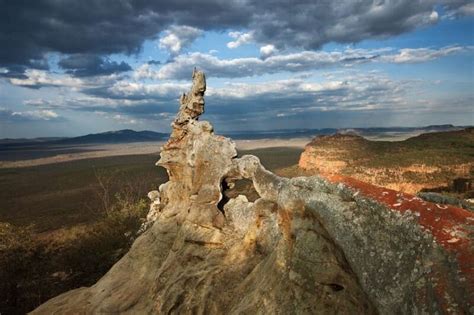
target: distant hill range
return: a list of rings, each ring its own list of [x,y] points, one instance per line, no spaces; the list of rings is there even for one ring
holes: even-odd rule
[[[444,124],[442,125],[433,125],[418,127],[379,127],[357,128],[333,128],[311,129],[286,129],[263,131],[249,131],[223,132],[224,135],[236,139],[256,139],[275,138],[286,139],[306,137],[313,137],[319,135],[346,134],[353,134],[374,139],[386,139],[395,138],[399,135],[408,135],[405,138],[418,135],[423,133],[449,131],[462,130],[471,126],[455,126],[451,124]]]
[[[144,142],[161,141],[166,140],[170,134],[151,131],[136,131],[129,129],[123,129],[125,130],[112,131],[68,138],[47,138],[21,139],[0,139],[0,145],[13,145],[42,144],[74,145],[85,144],[106,144],[121,143]]]
[[[226,136],[236,139],[260,139],[273,138],[286,139],[306,137],[313,137],[317,135],[327,135],[339,133],[344,134],[355,134],[374,138],[392,136],[399,134],[417,135],[422,133],[442,131],[450,131],[463,129],[468,126],[454,126],[450,124],[444,125],[433,125],[422,127],[382,127],[360,128],[347,128],[299,129],[287,129],[263,131],[249,131],[221,132]],[[75,137],[48,137],[29,139],[0,139],[0,145],[10,147],[10,146],[36,144],[80,145],[89,144],[103,144],[124,143],[141,142],[162,141],[167,140],[170,134],[151,131],[136,131],[129,129],[112,131]]]
[[[88,134],[88,135],[71,138],[67,138],[56,141],[62,144],[82,144],[105,143],[123,143],[138,142],[159,141],[166,140],[170,135],[166,133],[162,133],[151,131],[136,131],[128,129],[124,129],[126,130],[112,131],[95,134]]]

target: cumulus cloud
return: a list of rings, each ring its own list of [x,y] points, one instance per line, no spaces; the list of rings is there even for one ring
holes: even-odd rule
[[[203,31],[194,27],[186,26],[173,26],[169,29],[164,32],[164,36],[159,40],[159,47],[168,51],[172,55],[177,55],[185,48],[190,46],[198,37],[202,36]]]
[[[255,57],[227,59],[221,59],[213,55],[196,52],[190,54],[177,56],[173,61],[156,70],[149,67],[140,67],[134,74],[139,78],[166,79],[175,79],[184,80],[189,79],[189,70],[196,66],[204,70],[209,76],[225,78],[226,77],[233,78],[260,75],[268,73],[274,73],[286,71],[291,72],[306,71],[311,69],[315,69],[335,64],[342,61],[344,55],[339,52],[322,52],[305,51],[291,54],[271,56],[263,60]],[[355,53],[350,56],[359,56],[359,53]]]
[[[438,11],[432,11],[432,12],[429,17],[430,21],[433,22],[433,23],[438,21],[439,16],[437,12]]]
[[[321,83],[309,82],[299,79],[288,79],[255,84],[241,83],[227,83],[224,87],[216,89],[210,88],[207,94],[210,98],[215,97],[223,99],[229,98],[232,99],[246,99],[254,97],[260,97],[263,95],[273,98],[273,95],[278,98],[283,94],[290,95],[290,94],[311,93],[316,93],[334,91],[343,89],[347,87],[347,82],[341,81],[329,81]]]
[[[380,60],[384,62],[403,63],[413,63],[424,62],[436,59],[469,50],[473,49],[469,47],[449,46],[438,49],[424,48],[420,48],[412,49],[410,48],[402,49],[396,54],[385,55],[380,57]]]
[[[349,66],[362,63],[375,62],[398,63],[410,63],[423,62],[466,51],[473,50],[469,47],[450,46],[437,49],[427,48],[394,50],[390,48],[374,49],[348,49],[344,51],[305,51],[294,53],[272,55],[262,59],[253,57],[228,59],[221,59],[216,56],[199,52],[178,56],[171,62],[163,65],[160,69],[156,70],[147,65],[140,66],[134,73],[136,79],[172,79],[185,80],[189,79],[189,70],[197,66],[205,71],[210,76],[224,78],[230,78],[245,77],[284,72],[301,72],[333,66]]]
[[[269,45],[262,46],[260,49],[260,53],[263,58],[266,58],[274,54],[278,51],[274,45],[268,44]]]
[[[309,71],[333,67],[345,67],[365,63],[416,63],[425,62],[452,55],[472,51],[474,48],[470,46],[448,46],[439,48],[408,48],[396,50],[391,48],[369,49],[348,49],[341,51],[305,51],[287,54],[280,54],[276,53],[265,58],[249,57],[244,58],[222,59],[214,55],[198,52],[176,56],[173,60],[165,64],[157,66],[148,62],[137,67],[131,75],[134,81],[123,80],[128,77],[120,74],[120,64],[109,62],[110,68],[101,63],[88,63],[89,59],[83,60],[79,58],[64,59],[60,61],[63,67],[74,69],[64,74],[60,74],[42,70],[29,69],[22,76],[9,78],[9,82],[14,85],[35,89],[46,87],[70,88],[75,91],[81,91],[85,94],[118,98],[129,98],[127,91],[135,89],[141,90],[151,89],[158,94],[169,95],[184,90],[188,83],[182,84],[162,82],[153,86],[140,83],[143,79],[164,80],[190,80],[190,69],[198,67],[206,72],[209,77],[228,78],[234,78],[247,77],[278,73],[300,73],[304,75]],[[275,51],[274,47],[267,47],[266,54]],[[2,68],[1,73],[8,72],[8,69]],[[123,70],[129,69],[128,65]]]
[[[396,82],[377,74],[365,74],[331,78],[321,82],[315,82],[304,79],[292,79],[272,81],[261,83],[229,83],[219,88],[209,87],[206,96],[209,102],[208,109],[210,113],[231,114],[235,111],[243,111],[247,115],[252,115],[256,112],[262,111],[287,110],[300,110],[313,106],[311,110],[318,109],[329,110],[333,109],[344,110],[353,110],[383,105],[389,98],[404,92],[414,83]],[[176,112],[178,104],[178,95],[189,88],[188,84],[173,83],[147,84],[132,82],[120,82],[96,95],[69,99],[59,99],[55,101],[37,100],[25,102],[24,104],[44,109],[64,108],[91,111],[114,112],[141,117],[151,114]],[[378,105],[369,105],[373,103]]]
[[[115,121],[123,124],[134,125],[138,124],[138,122],[136,119],[132,119],[126,116],[119,114],[117,114],[112,116],[112,119],[115,120]]]
[[[471,0],[381,1],[366,0],[354,1],[341,1],[311,0],[294,2],[240,1],[226,1],[204,0],[198,2],[189,0],[141,1],[89,0],[72,3],[60,1],[36,0],[33,5],[18,1],[0,1],[0,67],[22,66],[34,69],[47,53],[53,52],[70,55],[87,53],[102,56],[115,53],[137,53],[146,39],[156,39],[158,34],[168,29],[173,33],[172,25],[186,25],[193,29],[222,31],[231,29],[246,30],[237,36],[234,45],[241,45],[251,35],[254,41],[261,44],[272,43],[276,48],[290,47],[314,50],[329,42],[351,43],[367,39],[385,37],[400,34],[436,22],[434,8],[437,4],[446,5],[448,9],[461,14],[472,14],[472,4]],[[174,51],[182,50],[183,44],[170,37],[162,44]]]
[[[9,79],[11,84],[25,87],[34,89],[38,89],[42,87],[54,86],[59,87],[78,87],[82,85],[82,81],[79,79],[70,77],[69,75],[64,75],[56,74],[41,70],[26,70],[25,74],[19,78],[14,77],[14,78]]]
[[[18,77],[7,78],[8,82],[13,85],[24,87],[31,89],[39,89],[45,87],[53,87],[61,89],[64,91],[75,92],[85,89],[92,89],[106,86],[110,86],[128,76],[120,73],[113,72],[109,74],[94,75],[88,76],[77,76],[72,73],[57,73],[49,71],[29,69],[28,68],[22,76]]]
[[[16,112],[12,112],[12,116],[18,116],[24,118],[35,120],[51,120],[56,119],[60,116],[58,114],[51,110],[39,110],[37,111],[30,111]]]
[[[144,88],[143,91],[136,90],[134,93],[130,93],[127,97],[121,98],[111,92],[106,91],[102,91],[101,95],[88,95],[80,94],[76,96],[71,95],[66,97],[60,96],[47,99],[41,98],[23,101],[24,105],[33,107],[39,110],[65,110],[97,113],[112,119],[114,114],[130,117],[130,119],[140,118],[145,119],[156,117],[164,113],[170,116],[174,116],[178,108],[178,102],[179,94],[169,95],[164,95],[157,93],[151,88]]]
[[[181,93],[188,90],[190,86],[190,83],[169,83],[171,82],[153,83],[147,84],[139,82],[130,82],[124,80],[107,87],[102,87],[90,90],[84,90],[86,93],[100,97],[103,97],[117,99],[144,99],[151,98],[155,100],[161,100],[165,101],[176,100]]]
[[[236,40],[232,41],[231,41],[227,43],[227,47],[230,49],[234,49],[242,45],[247,44],[253,41],[253,33],[251,32],[247,33],[243,32],[229,32],[229,34],[228,35]]]
[[[321,79],[297,75],[290,79],[248,83],[242,82],[224,83],[221,87],[210,86],[206,94],[206,115],[218,126],[224,126],[228,129],[251,128],[258,126],[265,128],[278,128],[278,120],[284,125],[293,122],[292,129],[302,125],[312,127],[310,119],[320,123],[326,123],[323,117],[333,123],[341,114],[345,117],[359,117],[362,125],[369,117],[381,119],[385,116],[411,115],[415,112],[428,113],[446,111],[445,101],[433,95],[426,90],[423,82],[414,80],[394,80],[378,72],[363,72],[356,70],[345,69],[344,71],[332,71]],[[50,99],[38,99],[26,101],[24,105],[34,107],[34,112],[47,110],[52,111],[63,109],[86,112],[101,113],[111,119],[121,123],[132,123],[132,119],[139,123],[151,120],[166,127],[175,115],[178,108],[178,96],[189,89],[189,83],[171,82],[149,83],[124,80],[110,85],[105,85],[95,90],[81,90],[84,94],[54,97]],[[460,111],[469,111],[472,102],[472,98],[460,97],[455,108]],[[348,125],[353,126],[357,125],[355,120],[353,124],[348,119]]]
[[[9,122],[18,122],[41,121],[56,121],[64,119],[55,112],[51,110],[44,110],[22,111],[13,111],[4,107],[0,107],[0,121]]]
[[[262,114],[263,115],[273,116],[279,113],[281,117],[285,116],[303,115],[310,113],[337,111],[391,111],[395,112],[406,111],[414,111],[413,104],[414,95],[420,91],[422,83],[414,80],[393,80],[379,73],[359,73],[354,71],[320,82],[315,82],[311,80],[299,79],[282,80],[260,83],[230,83],[219,89],[210,89],[208,95],[209,102],[216,106],[208,106],[208,113],[222,115],[235,114],[249,116]]]

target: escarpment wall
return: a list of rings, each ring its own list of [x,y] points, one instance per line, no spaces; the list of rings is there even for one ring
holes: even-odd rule
[[[401,141],[371,141],[357,135],[339,134],[316,137],[307,145],[299,160],[299,167],[304,170],[320,174],[340,174],[353,177],[361,181],[411,194],[415,194],[423,190],[446,190],[468,197],[473,193],[472,184],[472,175],[474,171],[473,149],[474,135],[473,129],[469,128],[464,130],[426,134]],[[462,183],[460,188],[456,187],[457,182]]]

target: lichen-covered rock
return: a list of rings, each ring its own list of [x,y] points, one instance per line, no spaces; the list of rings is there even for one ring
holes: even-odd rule
[[[474,300],[473,287],[474,248],[472,244],[472,238],[474,215],[462,209],[454,210],[464,212],[455,219],[447,217],[446,226],[423,225],[419,220],[420,213],[408,211],[402,213],[387,208],[386,204],[367,198],[367,194],[362,195],[347,188],[343,185],[334,185],[319,177],[279,178],[260,165],[256,157],[245,156],[235,162],[246,178],[252,179],[256,190],[264,198],[274,202],[284,209],[290,209],[293,216],[302,211],[307,212],[316,217],[328,233],[330,238],[341,248],[351,268],[357,275],[361,285],[381,314],[403,313],[434,313],[442,311],[449,313],[472,313]],[[462,241],[457,251],[450,251],[438,237],[439,229],[452,229],[461,233]]]
[[[99,314],[103,313],[150,314],[358,314],[433,313],[439,310],[451,310],[458,313],[471,311],[472,292],[450,256],[434,243],[432,235],[420,227],[412,214],[398,215],[377,202],[358,195],[344,186],[332,184],[320,177],[281,178],[266,170],[255,155],[238,158],[234,143],[229,139],[215,135],[210,123],[198,121],[204,105],[205,78],[203,73],[194,71],[191,92],[181,98],[181,105],[168,143],[162,148],[161,157],[157,164],[167,169],[170,180],[160,187],[159,194],[152,193],[153,203],[160,198],[155,222],[136,240],[128,253],[101,279],[93,286],[70,291],[48,301],[32,313],[39,314]],[[260,198],[250,203],[245,196],[223,200],[223,188],[232,187],[232,182],[243,178],[251,180]],[[439,297],[437,280],[446,280],[442,294],[448,294],[449,298]],[[445,277],[438,277],[436,273],[444,273]]]
[[[418,195],[417,196],[424,200],[434,203],[445,205],[451,205],[462,208],[467,210],[474,211],[474,203],[467,200],[464,200],[460,199],[447,195],[439,193],[431,192],[420,192],[416,194]]]

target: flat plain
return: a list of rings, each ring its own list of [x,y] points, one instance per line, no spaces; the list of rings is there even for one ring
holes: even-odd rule
[[[109,145],[104,147],[116,147],[102,157],[84,158],[82,153],[70,153],[71,159],[66,161],[35,165],[18,167],[0,168],[0,222],[8,222],[20,226],[33,225],[36,232],[44,232],[92,222],[98,219],[102,214],[104,193],[113,196],[121,192],[125,188],[129,187],[134,190],[127,192],[146,199],[147,191],[158,189],[159,185],[167,181],[167,174],[163,168],[155,166],[155,162],[159,159],[158,146],[149,144],[141,151],[136,149],[141,146],[135,143],[130,145]],[[301,142],[286,142],[287,146],[278,146],[286,144],[281,141],[270,141],[244,142],[239,146],[246,149],[239,150],[239,155],[250,154],[257,155],[268,169],[273,170],[297,164],[302,150]],[[91,151],[98,155],[103,154],[104,151]],[[264,148],[254,148],[260,145],[268,146]],[[126,149],[128,154],[120,156]],[[82,158],[74,158],[75,154]]]

